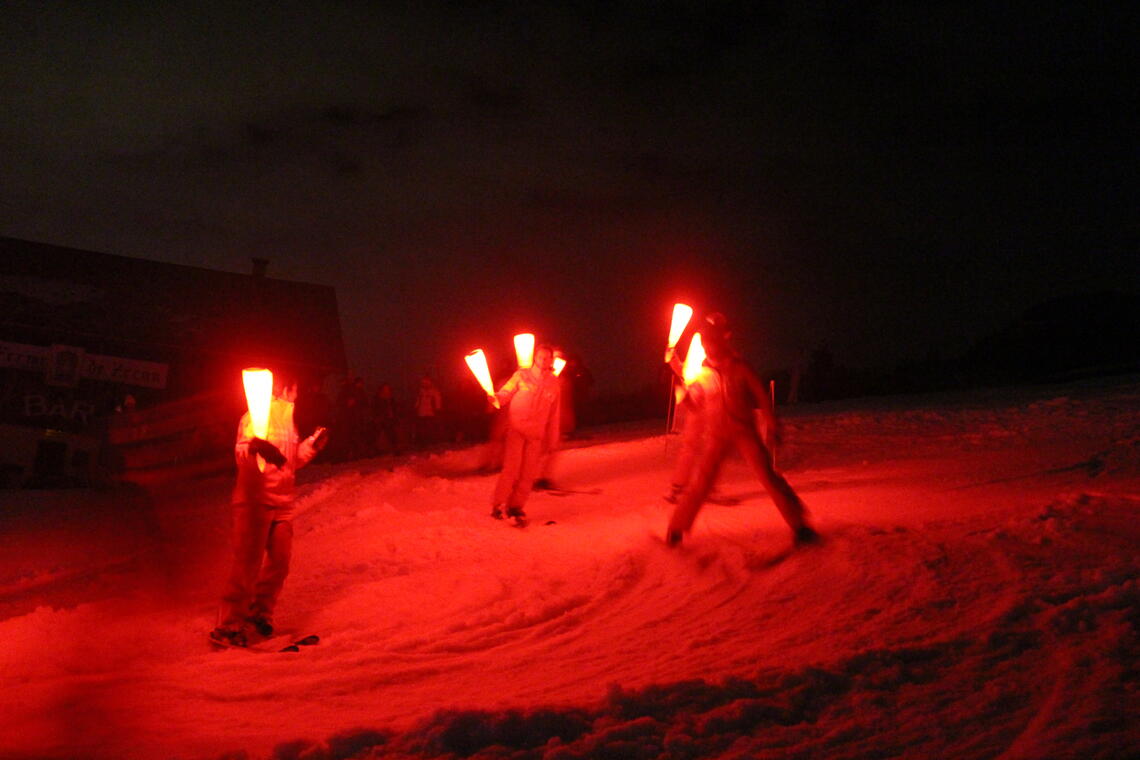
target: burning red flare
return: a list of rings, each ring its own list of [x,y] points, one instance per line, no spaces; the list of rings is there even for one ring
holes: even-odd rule
[[[262,368],[246,368],[242,373],[244,387],[253,435],[264,440],[268,434],[268,427],[273,384],[273,376],[270,370]]]
[[[473,374],[480,385],[489,396],[494,397],[494,390],[492,380],[490,375],[486,357],[482,349],[476,349],[465,356],[465,361]],[[497,409],[499,405],[497,399],[493,403]]]
[[[242,374],[252,434],[255,438],[267,439],[273,386],[273,376],[270,370],[262,368],[248,368],[243,370]],[[259,456],[257,462],[259,469],[264,471],[265,463]]]
[[[513,339],[515,348],[518,366],[521,370],[531,367],[533,363],[535,343],[535,335],[531,333],[516,334]]]
[[[667,348],[665,358],[666,363],[670,360],[680,338],[691,318],[693,313],[692,307],[681,303],[676,303],[673,308],[671,323],[669,331]]]
[[[682,368],[682,373],[685,385],[689,385],[695,381],[701,370],[702,364],[706,356],[702,343],[700,333],[694,334]]]

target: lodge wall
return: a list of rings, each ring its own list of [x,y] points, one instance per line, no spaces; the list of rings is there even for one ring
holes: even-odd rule
[[[254,365],[278,367],[310,380],[344,372],[344,355],[335,295],[329,287],[265,278],[265,262],[256,259],[252,275],[206,270],[0,237],[0,487],[55,487],[95,485],[123,480],[146,483],[212,473],[230,466],[233,431],[244,405],[239,369]]]

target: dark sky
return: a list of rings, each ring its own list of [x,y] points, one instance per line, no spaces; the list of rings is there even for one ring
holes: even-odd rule
[[[507,355],[513,331],[529,328],[581,352],[603,388],[631,388],[652,379],[673,300],[722,309],[735,319],[743,348],[760,366],[777,367],[822,344],[854,367],[879,367],[936,353],[951,356],[1044,298],[1140,285],[1136,251],[1136,80],[1127,73],[1135,37],[1132,19],[1082,3],[558,2],[89,3],[6,2],[1,9],[0,235],[229,271],[250,271],[250,256],[270,258],[269,276],[328,284],[337,289],[349,361],[371,384],[437,365],[445,378],[466,373],[461,356],[476,345]]]

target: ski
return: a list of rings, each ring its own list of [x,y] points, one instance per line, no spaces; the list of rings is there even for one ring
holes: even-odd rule
[[[296,639],[291,635],[285,635],[266,639],[242,646],[213,638],[209,638],[210,644],[216,649],[231,649],[261,653],[299,652],[301,648],[319,644],[320,638],[318,634],[311,634]]]
[[[555,496],[584,495],[599,495],[603,492],[600,488],[584,489],[569,489],[554,488],[550,489],[544,489],[542,492]]]
[[[530,522],[528,518],[524,517],[522,519],[510,518],[496,518],[510,527],[518,529],[523,529],[529,526]],[[543,526],[549,526],[558,524],[557,521],[551,519],[542,523]]]
[[[290,644],[277,651],[282,652],[295,652],[299,651],[300,647],[317,645],[320,639],[318,635],[314,634],[311,634],[294,641]]]

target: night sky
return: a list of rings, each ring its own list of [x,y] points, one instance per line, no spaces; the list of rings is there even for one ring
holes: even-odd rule
[[[434,364],[445,380],[466,374],[462,354],[480,344],[494,357],[509,354],[511,333],[528,328],[581,353],[602,388],[629,389],[654,379],[673,301],[721,309],[737,322],[741,346],[760,367],[786,366],[822,344],[852,367],[883,367],[932,355],[951,356],[1048,297],[1110,289],[1137,290],[1136,81],[1130,74],[1136,27],[1132,18],[1084,3],[521,2],[89,3],[5,2],[0,13],[0,156],[0,235],[227,271],[250,272],[250,256],[270,259],[269,276],[335,286],[351,369],[370,382],[403,379]]]

